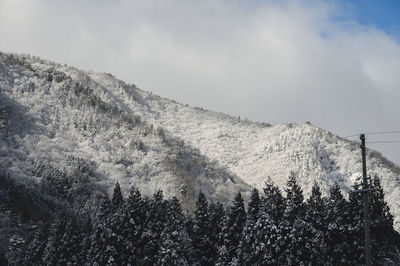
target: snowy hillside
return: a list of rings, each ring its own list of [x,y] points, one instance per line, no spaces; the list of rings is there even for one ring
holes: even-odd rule
[[[149,196],[161,188],[167,196],[177,195],[187,208],[191,209],[199,191],[204,191],[209,197],[226,202],[232,198],[239,191],[247,192],[251,188],[216,162],[210,160],[196,149],[186,144],[180,139],[173,136],[161,127],[157,128],[143,120],[138,113],[123,110],[113,103],[119,101],[106,91],[103,93],[94,83],[87,86],[83,76],[81,80],[73,80],[66,74],[55,69],[56,66],[37,63],[31,59],[32,64],[17,57],[2,54],[0,58],[1,116],[1,170],[23,179],[33,178],[39,180],[44,177],[51,178],[61,172],[61,176],[72,176],[81,175],[95,183],[101,188],[110,191],[118,180],[126,193],[133,185]],[[51,167],[52,171],[42,171]]]
[[[361,162],[361,153],[358,142],[352,142],[310,124],[284,124],[273,126],[266,123],[261,123],[244,120],[224,114],[191,107],[163,98],[156,96],[149,92],[136,89],[136,97],[140,97],[141,101],[137,101],[130,91],[125,88],[122,82],[106,74],[88,73],[86,77],[91,79],[102,85],[104,90],[112,90],[114,95],[119,101],[120,106],[138,113],[146,120],[157,126],[161,126],[165,128],[200,150],[204,154],[217,161],[252,186],[262,189],[264,182],[268,176],[282,188],[286,185],[287,177],[291,171],[296,173],[307,197],[310,193],[315,177],[325,193],[334,182],[339,182],[343,189],[348,191],[353,182],[362,175]],[[385,191],[387,200],[395,217],[396,228],[400,227],[400,207],[398,199],[400,199],[400,169],[377,152],[368,149],[367,158],[368,175],[372,176],[377,175],[381,178]]]
[[[296,172],[307,198],[315,178],[325,192],[334,182],[338,182],[346,190],[361,174],[361,159],[359,145],[355,142],[351,142],[310,124],[285,124],[273,126],[268,124],[248,121],[224,114],[191,107],[152,94],[125,83],[108,74],[81,71],[73,67],[58,65],[32,57],[18,57],[2,54],[0,58],[0,76],[2,115],[1,163],[3,167],[26,178],[36,164],[45,162],[65,171],[73,171],[77,160],[81,159],[92,168],[97,183],[110,189],[117,179],[125,191],[133,184],[149,194],[158,189],[163,189],[167,195],[177,194],[183,201],[202,190],[215,199],[225,201],[232,198],[237,191],[248,191],[252,186],[262,189],[265,180],[269,175],[274,182],[283,188],[291,171]],[[400,211],[399,168],[376,152],[369,150],[367,160],[368,174],[380,176],[398,231],[400,227]],[[32,162],[29,166],[26,161]]]

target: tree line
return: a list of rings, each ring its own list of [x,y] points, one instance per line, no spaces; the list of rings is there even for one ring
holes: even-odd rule
[[[241,193],[236,195],[230,207],[225,208],[221,203],[208,201],[203,193],[199,193],[195,211],[191,216],[183,214],[178,198],[164,199],[161,190],[154,194],[152,198],[144,197],[137,188],[133,187],[125,199],[117,182],[111,198],[106,195],[102,196],[100,206],[95,215],[83,222],[76,219],[70,214],[60,214],[52,224],[41,223],[36,231],[21,248],[15,260],[17,265],[361,265],[365,262],[364,253],[362,194],[351,194],[346,200],[338,184],[331,187],[328,195],[324,197],[317,183],[313,184],[311,196],[305,200],[295,174],[290,174],[284,193],[268,178],[262,193],[254,189],[246,209]],[[376,176],[373,180],[376,190],[370,195],[371,236],[374,265],[399,263],[397,254],[400,244],[399,234],[393,229],[393,218],[384,199],[384,192]]]

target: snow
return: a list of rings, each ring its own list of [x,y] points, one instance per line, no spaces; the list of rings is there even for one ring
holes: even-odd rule
[[[325,195],[330,186],[337,181],[346,192],[361,173],[361,152],[357,142],[352,142],[311,124],[298,124],[290,123],[274,125],[251,121],[178,103],[139,89],[108,74],[82,71],[70,66],[59,65],[32,57],[25,58],[36,71],[31,71],[19,64],[10,63],[0,54],[0,70],[1,104],[9,107],[8,119],[14,123],[12,140],[1,139],[0,154],[3,159],[1,165],[11,165],[10,169],[27,169],[23,160],[36,160],[47,161],[54,166],[63,165],[67,170],[72,167],[64,160],[69,155],[95,163],[99,183],[111,190],[117,179],[126,194],[132,184],[139,187],[146,195],[162,188],[167,196],[178,194],[182,185],[193,188],[192,194],[197,194],[200,189],[215,199],[227,201],[238,191],[250,191],[251,187],[262,188],[268,176],[281,188],[285,187],[289,173],[293,171],[298,175],[298,180],[307,198],[316,179]],[[218,178],[207,178],[199,172],[196,180],[184,180],[163,163],[166,157],[171,157],[171,151],[155,133],[144,134],[148,126],[164,128],[168,133],[197,149],[217,166],[234,175],[234,180]],[[84,87],[88,87],[103,101],[142,119],[145,124],[131,129],[105,114],[99,113],[95,108],[82,104],[78,97],[74,96],[67,81],[49,82],[41,76],[52,68],[65,74]],[[381,179],[388,203],[395,218],[395,229],[400,230],[400,191],[398,187],[400,169],[376,151],[368,150],[367,155],[368,176],[378,175]],[[138,140],[142,141],[147,150],[132,148]],[[8,143],[16,143],[15,148]],[[15,162],[14,157],[21,158]],[[3,148],[6,143],[9,149]]]

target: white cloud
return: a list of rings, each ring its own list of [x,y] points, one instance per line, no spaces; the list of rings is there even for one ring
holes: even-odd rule
[[[14,52],[29,53],[83,68],[109,72],[142,88],[185,103],[274,123],[308,121],[343,135],[366,131],[400,129],[399,106],[397,102],[400,98],[400,45],[390,36],[378,29],[365,27],[351,21],[336,18],[348,11],[325,1],[280,1],[210,0],[206,1],[182,0],[171,1],[153,0],[54,1],[44,0],[0,0],[0,49]],[[400,164],[400,149],[383,148],[384,154]]]

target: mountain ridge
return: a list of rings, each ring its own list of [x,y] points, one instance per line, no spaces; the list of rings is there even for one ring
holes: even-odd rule
[[[248,194],[251,187],[262,188],[267,177],[271,177],[278,186],[284,188],[289,172],[295,172],[306,196],[310,193],[313,182],[318,181],[325,195],[331,185],[337,181],[346,192],[361,173],[361,158],[358,144],[340,137],[320,128],[307,123],[303,124],[289,123],[272,126],[267,123],[253,122],[228,115],[182,104],[153,94],[126,83],[109,74],[80,70],[74,67],[57,64],[31,56],[1,54],[0,66],[3,95],[9,98],[5,102],[15,102],[28,109],[39,105],[40,109],[27,111],[37,116],[29,121],[41,121],[35,124],[40,134],[49,136],[54,133],[66,153],[81,153],[82,157],[95,163],[101,173],[97,177],[100,185],[110,188],[117,179],[125,191],[133,184],[150,193],[161,187],[168,195],[178,194],[186,189],[194,195],[203,189],[210,198],[227,202],[237,190]],[[387,201],[395,218],[395,229],[400,230],[400,191],[398,187],[400,168],[375,151],[368,150],[367,164],[370,176],[377,175],[381,177]],[[31,145],[42,137],[31,138],[28,133],[15,141],[20,145]],[[105,106],[112,111],[113,118],[95,114]],[[50,151],[36,146],[28,152],[37,156]],[[56,154],[59,149],[53,141],[54,161],[63,164],[62,156]],[[118,164],[116,158],[124,156],[133,161],[133,166],[128,162]],[[71,87],[78,88],[83,92],[78,96],[71,96]],[[123,119],[132,120],[134,129],[130,129]],[[7,60],[21,61],[13,66]],[[69,141],[63,140],[63,133],[69,136]],[[133,131],[136,139],[127,137]],[[200,160],[199,164],[185,158]],[[85,90],[92,90],[91,95],[87,96]],[[33,103],[32,97],[36,97],[37,105]],[[99,140],[99,134],[108,136]],[[165,138],[169,139],[171,147],[167,145]],[[67,150],[70,145],[79,148]],[[145,174],[146,163],[150,172]],[[60,97],[60,102],[55,101],[55,97]],[[61,115],[68,110],[70,115]],[[156,182],[158,187],[150,188]],[[143,145],[147,151],[140,150]],[[53,114],[46,114],[50,109]],[[76,105],[82,109],[75,110]],[[187,200],[181,195],[181,200]],[[132,149],[133,155],[128,154]]]

